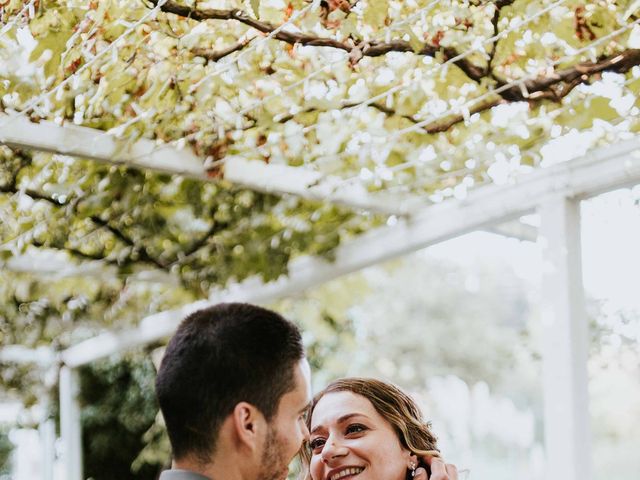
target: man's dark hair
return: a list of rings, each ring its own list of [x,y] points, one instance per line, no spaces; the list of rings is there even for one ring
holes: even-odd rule
[[[194,456],[204,463],[209,462],[214,451],[221,424],[239,402],[245,401],[257,407],[269,422],[275,414],[281,397],[295,387],[294,372],[296,364],[305,356],[300,333],[296,326],[275,312],[249,304],[229,303],[218,305],[198,311],[188,316],[181,324],[167,346],[156,380],[156,392],[172,446],[174,458]]]

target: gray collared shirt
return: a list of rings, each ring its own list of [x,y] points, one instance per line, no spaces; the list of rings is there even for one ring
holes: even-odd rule
[[[168,470],[162,472],[160,476],[159,480],[211,480],[209,478],[197,473],[185,470],[179,470],[174,469]]]

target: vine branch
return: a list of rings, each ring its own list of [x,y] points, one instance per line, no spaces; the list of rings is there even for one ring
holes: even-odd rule
[[[443,47],[427,44],[416,50],[409,42],[402,40],[395,40],[388,42],[375,41],[367,42],[350,39],[343,41],[307,33],[303,33],[281,30],[273,35],[274,39],[293,45],[324,47],[336,48],[349,53],[352,58],[369,57],[378,57],[393,52],[413,52],[419,55],[434,57],[440,52],[443,56],[445,61],[459,55],[458,51],[451,47]],[[198,21],[213,20],[234,20],[253,28],[267,35],[272,34],[279,27],[271,23],[258,20],[243,10],[237,9],[202,9],[181,5],[174,1],[170,0],[160,7],[162,11]],[[475,65],[463,57],[453,63],[460,68],[473,80],[478,81],[485,76],[485,69]],[[150,0],[153,5],[157,5],[159,0]]]
[[[194,55],[202,57],[209,61],[216,62],[225,57],[235,52],[243,49],[249,45],[256,37],[252,37],[240,41],[228,47],[221,50],[217,50],[202,48],[196,48],[191,50]]]

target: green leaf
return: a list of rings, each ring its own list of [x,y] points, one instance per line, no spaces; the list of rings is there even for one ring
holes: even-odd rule
[[[258,20],[260,17],[260,0],[250,0],[251,9],[252,9],[254,15]]]
[[[364,13],[364,20],[375,28],[380,29],[384,28],[386,18],[387,18],[389,8],[389,4],[388,0],[378,0],[374,2],[369,2],[366,7]]]
[[[414,32],[410,25],[405,31],[409,36],[409,42],[414,52],[419,52],[424,46],[424,41],[419,38]]]

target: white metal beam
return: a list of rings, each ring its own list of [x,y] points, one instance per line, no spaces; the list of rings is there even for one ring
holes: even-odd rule
[[[28,118],[18,115],[0,114],[0,144],[50,152],[77,157],[87,158],[111,164],[124,164],[134,167],[187,176],[205,181],[216,180],[208,176],[202,161],[189,148],[180,150],[148,139],[119,139],[101,130],[73,125],[61,126],[51,121],[31,122]],[[361,183],[346,185],[341,179],[306,168],[264,163],[263,161],[248,160],[238,156],[225,157],[224,178],[237,185],[268,193],[297,195],[304,198],[335,203],[358,209],[403,216],[425,207],[424,197],[414,196],[392,198],[384,194],[370,194]],[[607,148],[615,151],[628,141]]]
[[[65,480],[82,480],[82,438],[80,408],[78,401],[79,384],[78,371],[63,365],[60,370],[59,384],[60,402],[60,422],[64,476]]]
[[[58,385],[60,377],[60,368],[56,357],[56,362],[51,364],[47,369],[43,369],[42,374],[43,382],[45,389],[41,394],[42,417],[39,423],[39,430],[42,458],[42,480],[54,480],[54,476],[56,459],[56,443],[57,439],[55,418],[53,417],[52,400],[51,394],[59,388]]]
[[[216,291],[210,296],[209,304],[233,300],[260,303],[300,292],[327,281],[389,259],[394,258],[472,231],[514,219],[535,210],[539,201],[551,194],[567,197],[585,197],[609,190],[640,183],[640,137],[592,153],[587,156],[532,173],[511,186],[486,186],[471,192],[464,201],[452,200],[428,207],[414,218],[400,219],[396,225],[376,229],[340,246],[335,253],[336,259],[333,263],[317,257],[300,257],[289,264],[289,275],[267,284],[251,279],[222,291]],[[137,328],[116,334],[108,333],[74,346],[62,353],[62,362],[75,366],[91,362],[130,347],[153,342],[171,335],[187,311],[203,307],[207,302],[199,302],[195,305],[146,317]]]
[[[125,349],[148,344],[168,336],[177,326],[181,320],[190,313],[211,304],[205,300],[189,304],[177,309],[162,312],[146,317],[137,328],[120,332],[107,332],[79,343],[60,353],[60,361],[65,365],[73,368],[90,363],[98,359],[103,358]]]
[[[50,367],[56,359],[56,356],[53,350],[47,347],[39,347],[35,349],[31,349],[20,345],[8,345],[0,348],[0,362],[23,364],[34,364],[45,367]]]
[[[114,277],[116,269],[105,265],[103,262],[92,260],[75,264],[71,262],[62,262],[54,260],[44,263],[40,261],[31,254],[13,256],[6,261],[0,261],[0,271],[6,271],[14,273],[25,273],[62,278],[75,277],[79,276],[86,277],[94,277],[107,278]]]
[[[507,237],[523,241],[535,242],[538,236],[538,230],[536,227],[522,223],[518,220],[507,222],[490,226],[485,228],[485,231]]]
[[[545,478],[552,480],[590,480],[592,466],[587,368],[588,353],[588,327],[585,309],[582,279],[580,233],[580,212],[579,201],[554,195],[543,201],[539,210],[541,216],[540,241],[543,254],[542,296],[541,303],[543,335],[543,368],[544,422],[547,471]]]
[[[55,450],[56,438],[56,426],[54,418],[49,418],[49,413],[51,409],[49,397],[49,391],[43,396],[42,407],[44,412],[45,418],[41,420],[38,429],[40,439],[42,463],[41,476],[42,480],[54,480],[54,471],[56,454]]]
[[[0,426],[4,427],[8,425],[10,426],[14,426],[20,414],[24,408],[23,404],[17,401],[4,398],[4,394],[0,399]]]
[[[114,164],[123,164],[193,177],[202,178],[204,172],[201,160],[188,150],[182,151],[145,139],[135,141],[119,139],[100,130],[72,125],[61,126],[49,121],[32,122],[27,118],[21,115],[0,114],[0,143],[11,146],[81,157]]]
[[[187,148],[181,150],[147,139],[132,140],[121,139],[100,130],[72,125],[61,126],[51,121],[32,122],[23,116],[0,114],[0,144],[90,159],[111,164],[119,164],[191,177],[204,181],[217,180],[208,175],[203,165],[204,161]],[[353,208],[389,214],[404,215],[407,211],[402,202],[392,201],[386,196],[372,195],[360,184],[345,186],[341,179],[309,169],[284,165],[268,164],[262,161],[248,160],[238,156],[225,157],[223,169],[225,179],[240,186],[267,193],[296,195],[307,199],[327,201]]]

